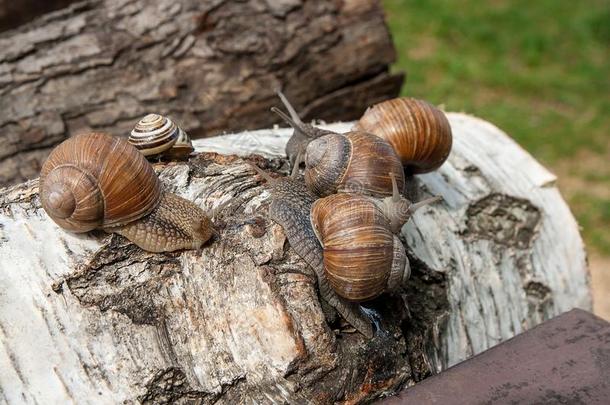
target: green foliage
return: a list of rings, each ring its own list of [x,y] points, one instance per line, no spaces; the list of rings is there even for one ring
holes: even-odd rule
[[[610,201],[610,10],[610,2],[603,0],[566,1],[558,0],[495,0],[486,2],[471,0],[383,0],[398,56],[395,69],[407,71],[407,81],[401,93],[444,105],[449,111],[464,111],[491,121],[511,135],[537,158],[557,172],[560,177],[577,175],[576,179],[560,185],[584,230],[585,237],[591,246],[610,255]]]

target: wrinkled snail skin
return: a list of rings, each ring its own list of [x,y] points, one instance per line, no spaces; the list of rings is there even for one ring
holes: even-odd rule
[[[155,210],[141,220],[132,222],[117,228],[105,228],[106,231],[117,233],[132,241],[144,250],[152,252],[160,252],[187,249],[199,249],[213,234],[213,226],[211,221],[197,205],[172,193],[163,193],[161,201]]]
[[[198,206],[174,194],[163,191],[161,184],[152,167],[140,153],[124,139],[101,133],[92,133],[72,137],[57,146],[51,153],[41,169],[39,189],[42,206],[49,216],[61,227],[72,232],[85,232],[95,229],[100,229],[121,234],[143,249],[156,252],[198,248],[209,239],[213,231],[211,221]]]
[[[360,131],[353,131],[345,134],[331,134],[313,140],[307,147],[305,158],[305,181],[310,190],[320,196],[326,196],[339,192],[353,192],[377,197],[392,196],[392,181],[389,173],[394,174],[401,194],[404,189],[404,171],[398,157],[390,144],[375,135]]]
[[[331,286],[325,274],[323,259],[323,250],[314,232],[310,218],[311,209],[317,197],[310,192],[303,183],[291,177],[285,178],[272,178],[265,172],[253,165],[258,174],[266,180],[271,192],[272,201],[269,210],[270,218],[282,227],[291,246],[300,257],[313,269],[316,274],[319,292],[322,299],[335,309],[349,323],[367,338],[373,338],[373,328],[371,320],[362,310],[358,304],[352,303],[337,295]]]
[[[160,157],[172,160],[181,160],[186,158],[193,150],[192,144],[188,135],[169,118],[158,114],[148,114],[139,121],[131,132],[128,141],[145,156],[148,158],[155,158]]]
[[[450,125],[445,113],[425,101],[412,98],[403,97],[384,101],[369,108],[353,128],[355,130],[360,130],[372,133],[388,141],[394,148],[409,174],[419,174],[432,171],[440,167],[448,157],[452,146],[452,134]]]
[[[282,118],[286,123],[292,127],[294,131],[292,136],[288,141],[285,148],[286,154],[289,159],[289,161],[292,168],[298,155],[304,155],[308,144],[314,139],[329,134],[333,134],[334,132],[315,127],[315,126],[302,122],[296,111],[286,97],[281,91],[277,91],[277,94],[288,111],[290,115],[290,117],[280,110],[274,107],[271,110]]]

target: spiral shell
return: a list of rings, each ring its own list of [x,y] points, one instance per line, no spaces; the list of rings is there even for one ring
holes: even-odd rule
[[[390,173],[395,175],[401,193],[404,188],[404,172],[399,159],[390,144],[375,135],[359,131],[355,131],[345,134],[333,134],[320,137],[310,142],[307,148],[305,160],[306,165],[305,176],[305,182],[311,191],[320,196],[325,196],[339,192],[353,192],[378,197],[391,196],[393,191]]]
[[[74,232],[84,232],[97,228],[110,228],[123,225],[145,216],[156,208],[161,198],[161,185],[153,169],[143,156],[124,139],[101,133],[93,133],[71,137],[56,147],[42,166],[39,186],[42,206],[51,218],[61,227]]]
[[[164,116],[156,114],[148,114],[138,122],[133,130],[132,130],[128,140],[134,146],[145,156],[156,156],[170,149],[177,141],[182,131],[172,120]]]
[[[375,105],[369,108],[354,127],[354,129],[372,133],[388,141],[394,148],[407,170],[414,174],[429,172],[436,169],[442,165],[449,155],[452,144],[452,134],[450,125],[444,113],[427,102],[412,98],[396,98]]]
[[[388,220],[371,200],[364,196],[352,194],[335,194],[324,198],[316,200],[312,207],[310,219],[315,232],[323,248],[323,263],[328,281],[337,294],[348,300],[358,302],[373,299],[388,289],[388,281],[395,288],[397,282],[403,281],[407,260],[403,248],[395,245],[396,241],[400,242],[389,230]]]

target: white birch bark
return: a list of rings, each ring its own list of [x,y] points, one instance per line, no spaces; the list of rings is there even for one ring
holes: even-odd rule
[[[281,228],[267,218],[268,192],[240,157],[203,153],[188,163],[158,167],[165,186],[207,209],[221,207],[215,219],[221,226],[220,238],[198,252],[148,254],[121,239],[97,232],[80,236],[59,230],[39,206],[36,180],[0,191],[0,403],[198,403],[309,401],[327,403],[335,400],[362,401],[393,391],[469,357],[573,307],[591,310],[585,252],[576,222],[556,187],[555,177],[495,126],[464,114],[449,113],[455,141],[450,158],[437,172],[418,177],[424,194],[441,194],[443,202],[420,210],[402,230],[414,270],[407,296],[408,311],[398,297],[385,297],[374,305],[386,334],[369,341],[344,329],[332,331],[324,320],[316,295],[314,273],[288,248]],[[196,151],[247,156],[254,152],[269,159],[269,167],[287,169],[281,158],[290,130],[276,128],[195,141]],[[349,123],[328,126],[338,131],[349,130]]]

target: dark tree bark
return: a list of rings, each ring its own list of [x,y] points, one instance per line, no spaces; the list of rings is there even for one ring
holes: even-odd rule
[[[50,148],[72,134],[83,131],[99,130],[126,136],[137,120],[146,113],[155,112],[169,115],[194,137],[202,137],[230,130],[260,128],[278,121],[268,108],[279,103],[274,90],[281,87],[305,118],[350,119],[358,117],[369,104],[397,95],[402,83],[403,75],[387,73],[395,55],[380,3],[361,0],[342,1],[254,0],[236,2],[217,0],[108,0],[79,2],[0,36],[0,186],[35,177]]]
[[[11,0],[0,0],[0,32],[17,27],[34,19],[37,17],[49,12],[60,9],[78,1],[79,0],[21,0],[17,1]]]

